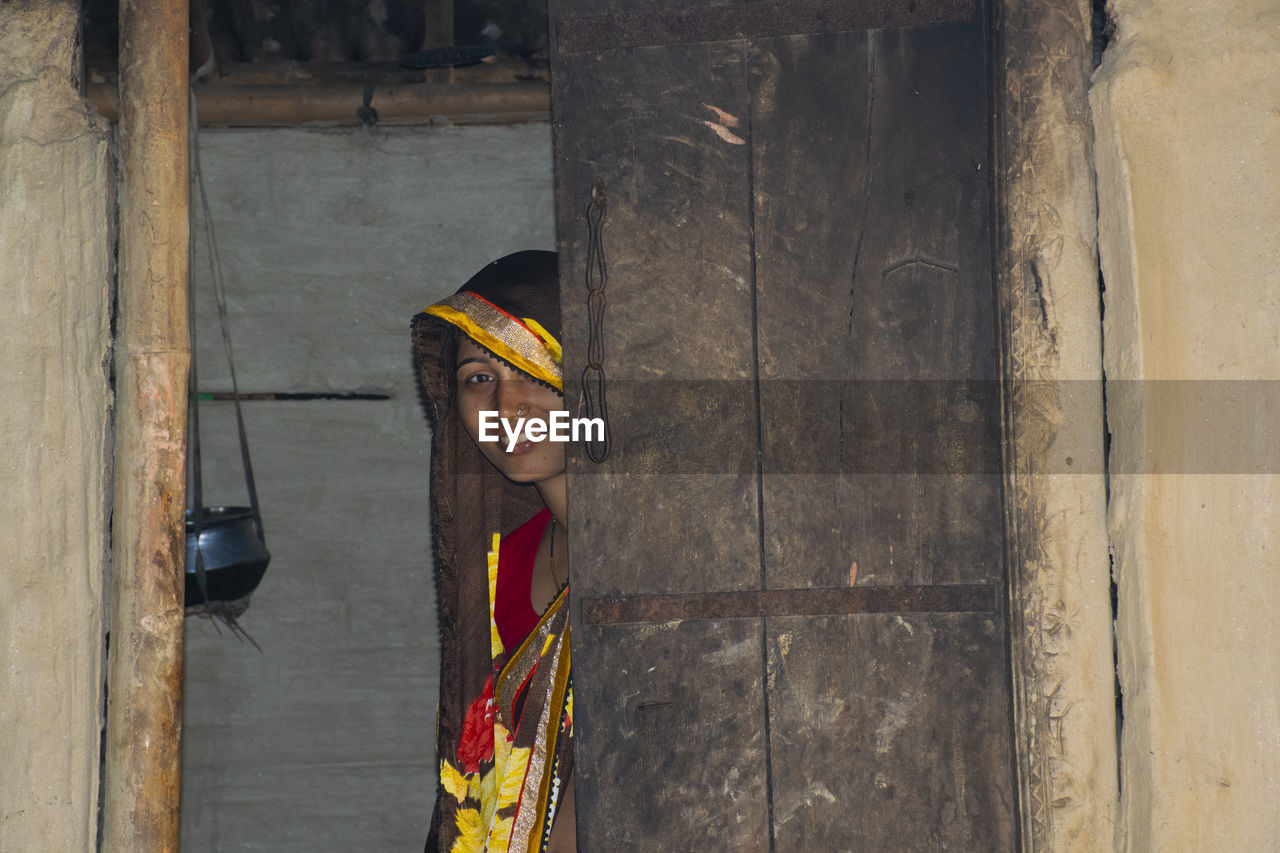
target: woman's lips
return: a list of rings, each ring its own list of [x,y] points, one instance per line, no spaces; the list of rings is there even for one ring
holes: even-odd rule
[[[520,455],[528,452],[534,449],[539,444],[527,439],[514,444],[511,449],[506,451],[510,455]]]

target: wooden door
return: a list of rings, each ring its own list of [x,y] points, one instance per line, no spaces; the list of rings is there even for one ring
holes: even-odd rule
[[[638,11],[618,0],[551,0],[556,178],[569,371],[587,363],[588,206],[598,180],[608,198],[601,242],[608,268],[603,337],[612,451],[603,465],[571,452],[576,768],[580,844],[587,850],[1006,850],[1017,844],[1005,615],[997,344],[992,267],[987,32],[982,5],[962,0],[749,3],[698,7],[656,2]]]

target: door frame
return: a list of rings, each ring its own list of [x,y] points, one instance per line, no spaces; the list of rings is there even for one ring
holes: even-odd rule
[[[1092,67],[1091,4],[1082,0],[995,0],[993,34],[994,248],[1002,354],[1006,550],[1009,591],[1013,712],[1022,848],[1029,851],[1112,849],[1119,796],[1113,617],[1108,549],[1100,289],[1098,268],[1096,195],[1088,89]]]

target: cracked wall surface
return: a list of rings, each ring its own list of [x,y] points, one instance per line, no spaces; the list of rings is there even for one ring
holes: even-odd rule
[[[1124,712],[1121,753],[1122,798],[1118,848],[1132,850],[1273,850],[1280,833],[1280,632],[1274,616],[1280,604],[1280,509],[1276,418],[1280,397],[1267,381],[1280,378],[1280,68],[1280,8],[1271,0],[1186,4],[1155,0],[1113,0],[1116,35],[1097,74],[1092,95],[1099,193],[1101,259],[1106,282],[1105,347],[1109,424],[1112,431],[1110,529],[1119,593],[1116,629]]]
[[[0,639],[4,661],[0,683],[0,851],[92,850],[96,831],[100,718],[102,706],[103,594],[107,542],[110,396],[108,373],[114,203],[108,126],[90,114],[77,91],[79,4],[54,0],[15,0],[0,6],[0,291],[0,454],[4,459],[0,490]]]

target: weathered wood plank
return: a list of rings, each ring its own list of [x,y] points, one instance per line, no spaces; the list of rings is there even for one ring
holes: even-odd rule
[[[990,263],[985,31],[975,22],[945,27],[777,38],[753,43],[689,43],[641,48],[603,43],[556,52],[557,193],[564,277],[574,285],[585,280],[588,194],[599,177],[610,195],[605,241],[610,273],[605,323],[614,455],[604,466],[571,463],[573,529],[580,842],[595,849],[845,849],[852,847],[1007,849],[1014,831],[1004,630],[998,615],[1003,583],[994,312]],[[953,585],[938,601],[980,588],[984,613],[814,616],[815,599],[840,586],[836,610],[858,612],[904,586],[921,590],[885,610],[919,609],[938,584]],[[581,366],[586,346],[585,291],[566,293],[566,361]],[[551,17],[618,12],[615,4],[563,0]],[[780,601],[800,616],[759,618]],[[879,589],[847,589],[855,579]]]
[[[598,54],[582,53],[558,60],[554,76],[555,151],[562,274],[566,365],[587,363],[587,209],[595,179],[603,179],[609,203],[602,239],[608,264],[604,337],[612,454],[599,466],[574,451],[570,463],[570,542],[575,602],[594,596],[759,588],[760,574],[750,272],[749,151],[706,123],[746,112],[746,79],[740,45],[689,45]],[[580,846],[593,850],[768,850],[763,633],[757,620],[596,627],[575,623],[575,778]],[[568,399],[576,407],[578,373],[569,370]]]
[[[576,785],[580,848],[590,850],[674,851],[679,850],[769,851],[766,792],[762,633],[758,619],[579,628],[574,633]],[[597,683],[585,683],[580,673],[590,674]],[[608,673],[607,685],[599,683],[603,673]]]
[[[993,615],[883,615],[844,617],[769,619],[769,696],[776,850],[1002,851],[1015,849],[1008,704],[998,699],[1007,695],[1002,623]]]
[[[1048,476],[1068,460],[1103,460],[1107,430],[1100,398],[1103,379],[1101,309],[1090,92],[1092,82],[1091,3],[1083,1],[1004,0],[995,4],[998,39],[995,96],[998,206],[996,240],[1007,406],[1006,528],[1008,539],[1013,675],[1023,851],[1027,853],[1108,849],[1115,845],[1119,792],[1116,677],[1108,507],[1112,496],[1100,463],[1072,476]]]
[[[895,0],[785,0],[781,2],[707,3],[692,7],[666,8],[664,3],[648,4],[644,11],[631,11],[633,4],[624,2],[613,6],[593,2],[589,16],[562,18],[557,24],[557,50],[562,53],[684,43],[768,38],[780,36],[905,27],[920,27],[967,20],[973,16],[974,0],[914,0],[906,4]]]
[[[759,332],[765,448],[765,539],[770,587],[829,586],[857,580],[877,584],[994,582],[1001,578],[998,399],[988,225],[986,98],[983,27],[974,22],[946,27],[777,39],[755,45],[753,71]]]
[[[987,176],[985,33],[979,21],[953,27],[770,40],[753,46],[757,275],[764,445],[763,518],[768,584],[771,589],[845,585],[990,584],[1003,591],[999,411]],[[772,801],[777,849],[1011,849],[1015,828],[1005,634],[997,616],[932,615],[769,618]]]
[[[846,588],[767,590],[665,595],[627,596],[581,599],[582,624],[593,625],[640,622],[759,617],[877,613],[914,613],[997,612],[1001,590],[993,585],[947,585],[873,586]]]
[[[570,57],[556,66],[557,192],[565,292],[564,332],[567,364],[586,363],[586,214],[595,178],[603,179],[609,199],[603,239],[609,272],[605,316],[605,361],[613,450],[609,460],[601,466],[579,458],[570,464],[573,506],[588,508],[572,535],[575,593],[582,595],[752,588],[760,583],[755,448],[756,417],[750,380],[752,373],[748,159],[746,147],[720,137],[706,122],[719,118],[712,105],[728,114],[746,114],[742,49],[723,45],[693,45]],[[572,135],[558,132],[570,120]]]

